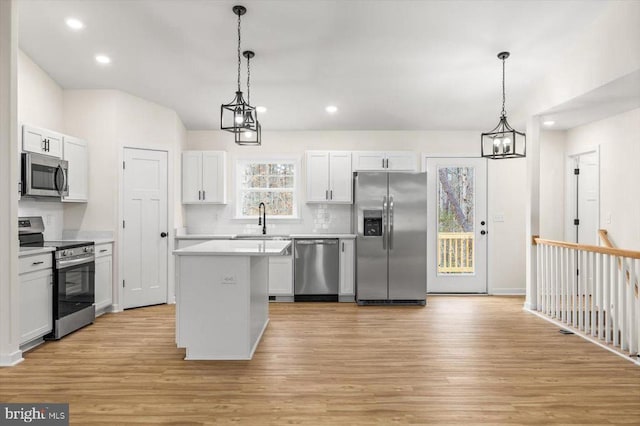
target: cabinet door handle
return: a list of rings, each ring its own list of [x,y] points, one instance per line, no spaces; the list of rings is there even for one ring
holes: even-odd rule
[[[109,250],[105,249],[101,249],[100,252],[101,253],[107,252]]]
[[[203,189],[202,194],[202,199],[205,200],[206,198],[206,193]]]
[[[345,244],[346,243],[342,242],[342,252],[346,251],[345,250]]]
[[[332,190],[330,190],[330,195],[329,199],[332,200]]]
[[[325,192],[325,200],[328,200],[329,198],[329,192],[327,189]]]
[[[382,168],[385,168],[385,160],[383,157],[382,162]]]
[[[44,263],[44,261],[36,261],[38,262],[33,262],[32,265],[39,265]]]
[[[198,199],[201,200],[201,192],[203,192],[199,190],[198,192],[199,196],[198,194]]]

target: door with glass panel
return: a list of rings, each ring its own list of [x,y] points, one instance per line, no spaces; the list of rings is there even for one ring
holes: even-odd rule
[[[427,158],[425,165],[428,176],[427,241],[427,293],[487,293],[487,287],[487,184],[486,159],[476,158]]]

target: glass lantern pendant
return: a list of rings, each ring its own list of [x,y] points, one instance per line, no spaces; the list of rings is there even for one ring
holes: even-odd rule
[[[250,117],[255,117],[255,107],[251,106],[248,100],[245,101],[240,84],[241,58],[240,52],[241,46],[241,16],[246,13],[246,8],[238,5],[232,8],[233,12],[238,16],[238,24],[237,26],[238,36],[237,57],[238,61],[237,84],[237,90],[234,98],[231,102],[221,105],[220,116],[221,130],[225,130],[237,134],[247,129],[253,131],[257,131],[256,119]]]
[[[502,92],[503,98],[501,114],[498,125],[492,130],[481,135],[481,156],[493,159],[522,158],[526,156],[526,137],[525,133],[517,131],[510,126],[507,120],[505,105],[505,61],[509,56],[510,52],[500,52],[497,56],[502,62]]]

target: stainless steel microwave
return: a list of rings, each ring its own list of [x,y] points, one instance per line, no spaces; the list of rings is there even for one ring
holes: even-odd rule
[[[68,161],[53,157],[32,153],[21,153],[21,170],[22,196],[29,196],[60,197],[68,195]]]

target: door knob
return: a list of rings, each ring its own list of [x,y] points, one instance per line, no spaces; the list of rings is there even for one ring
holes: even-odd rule
[[[481,235],[485,235],[486,233],[486,231],[485,230],[481,230],[480,233]]]
[[[165,232],[163,232],[159,235],[163,238],[167,237],[168,234]]]

